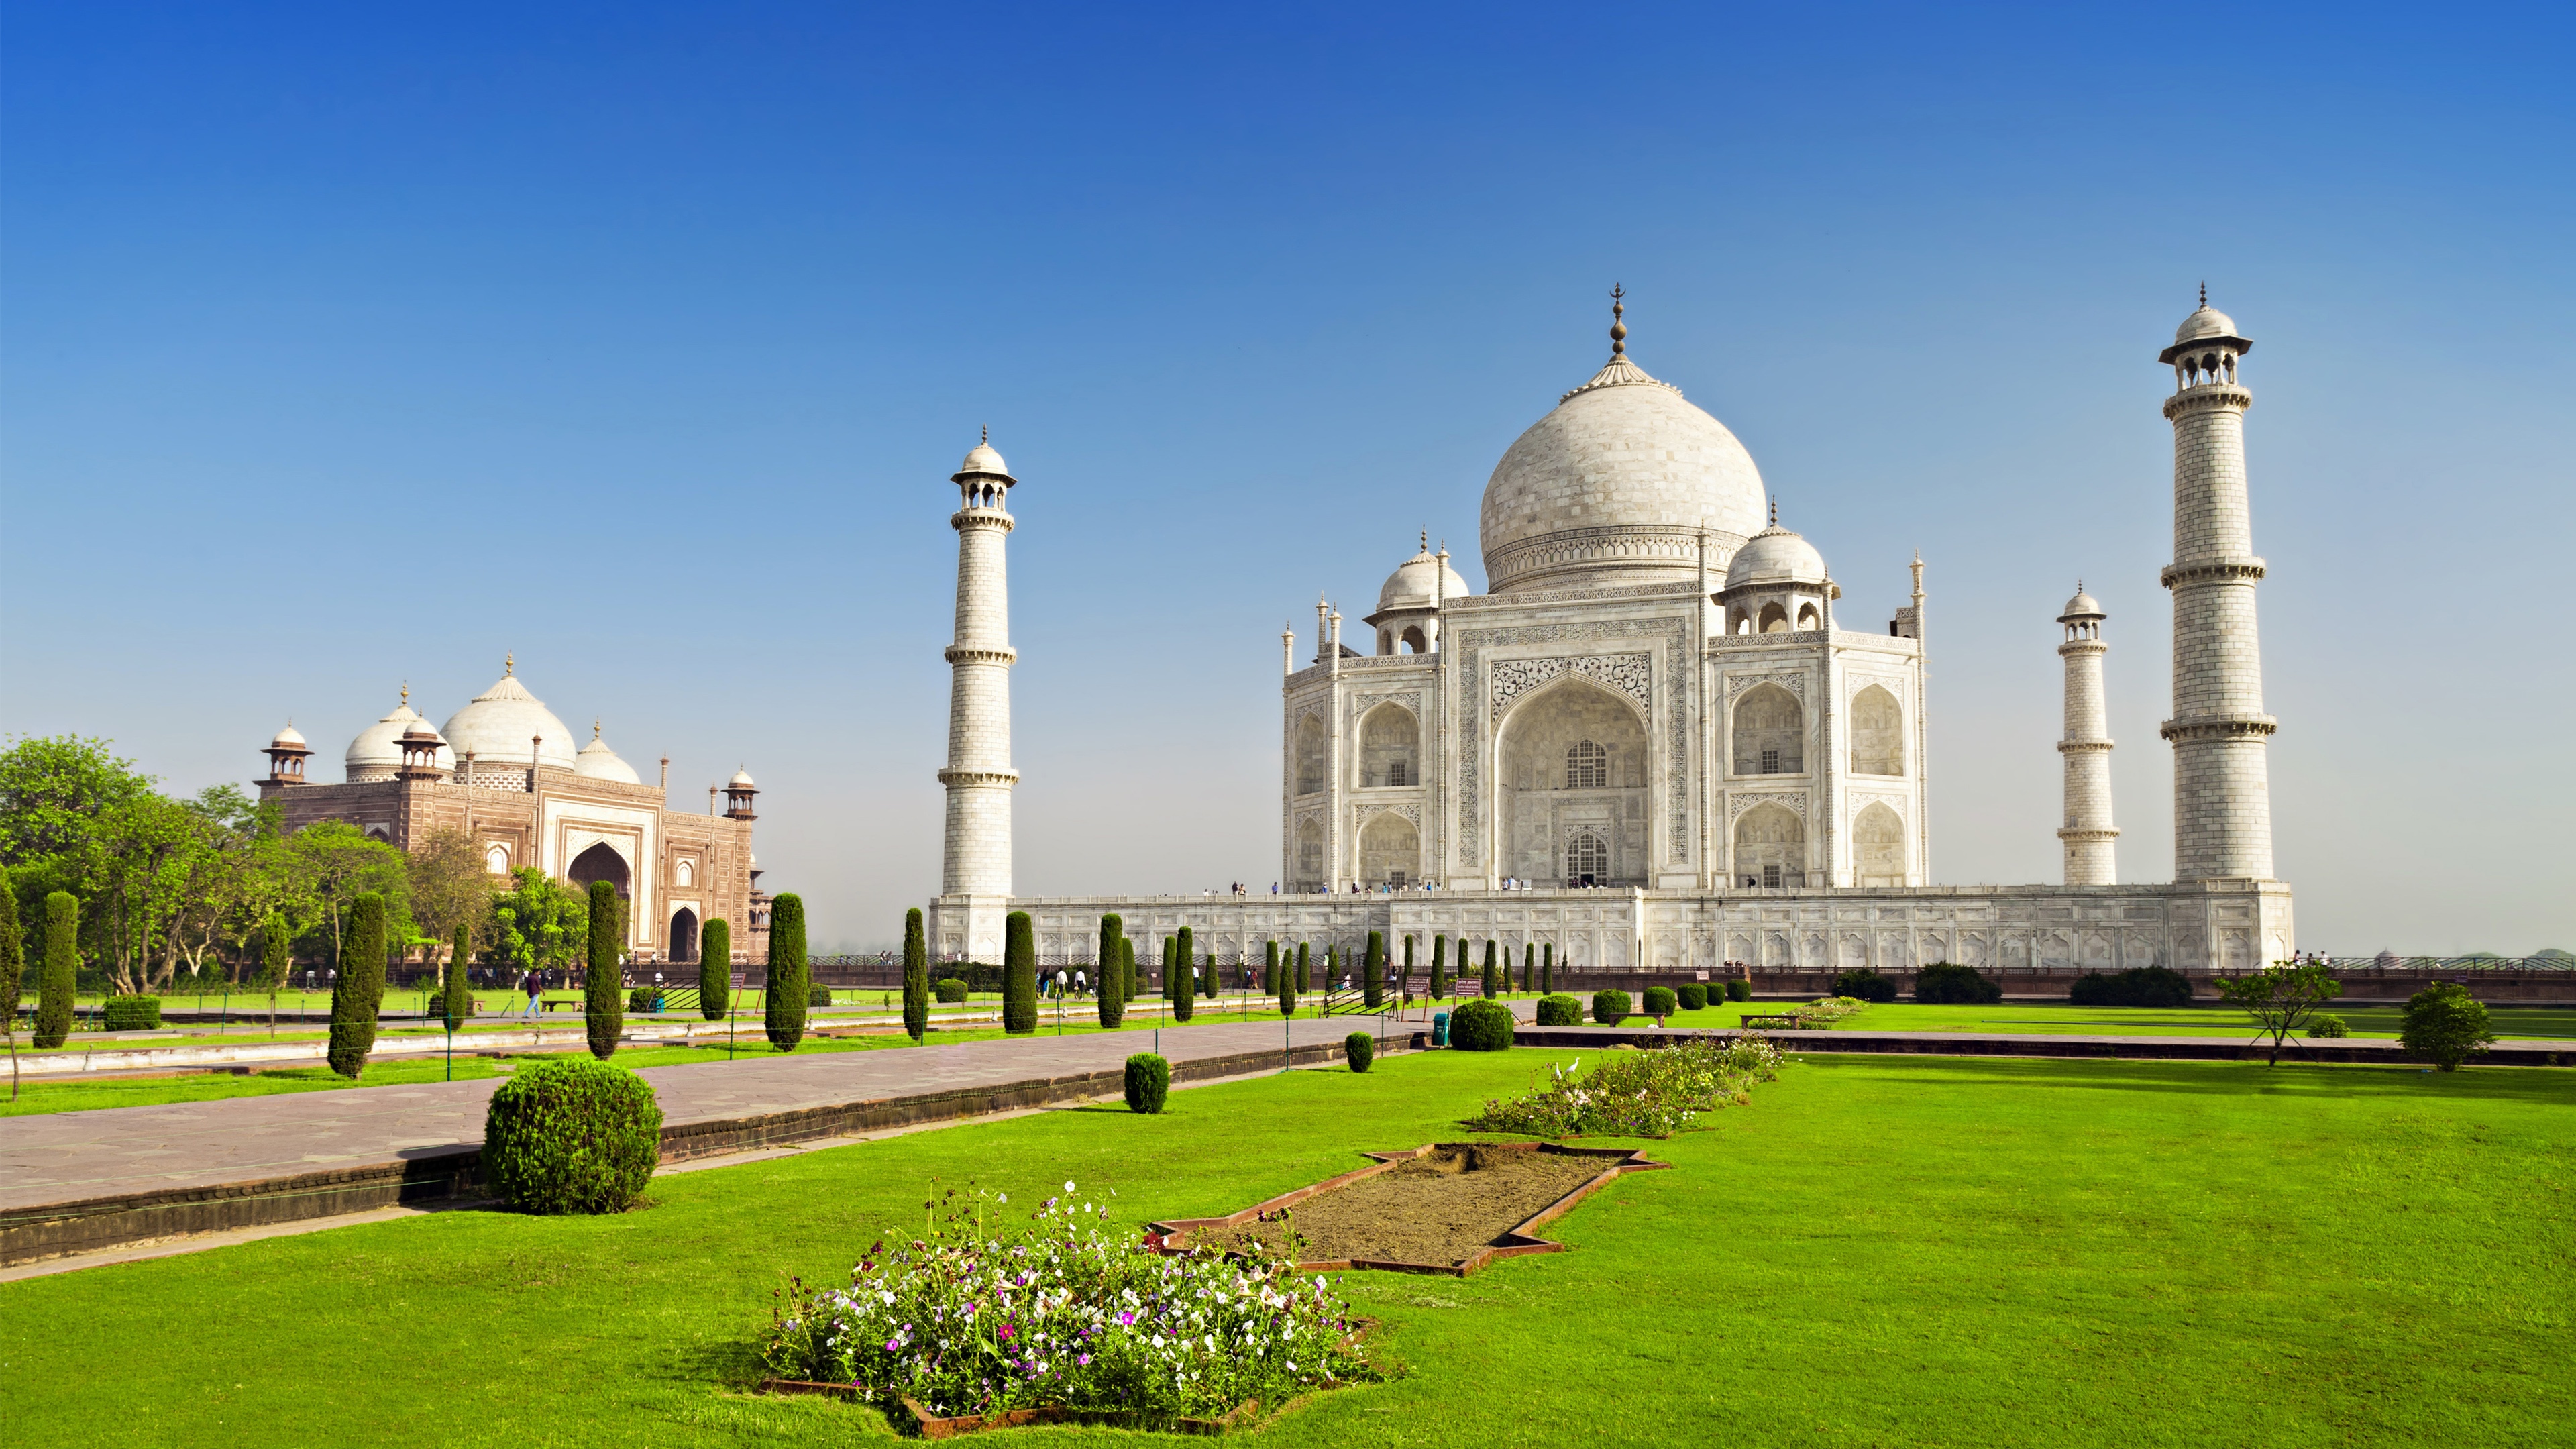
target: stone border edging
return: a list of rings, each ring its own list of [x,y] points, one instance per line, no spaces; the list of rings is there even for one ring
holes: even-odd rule
[[[0,1266],[95,1251],[143,1240],[289,1222],[417,1202],[475,1197],[481,1190],[478,1143],[419,1150],[398,1160],[212,1186],[112,1195],[0,1215]],[[661,1135],[661,1161],[676,1162],[930,1122],[961,1120],[995,1113],[1115,1096],[1124,1091],[1122,1069],[826,1105],[747,1117],[667,1125]],[[1175,1085],[1242,1075],[1276,1065],[1306,1065],[1340,1060],[1341,1041],[1186,1060],[1172,1065]],[[1384,1053],[1419,1049],[1428,1043],[1423,1032],[1399,1032],[1388,1037]]]

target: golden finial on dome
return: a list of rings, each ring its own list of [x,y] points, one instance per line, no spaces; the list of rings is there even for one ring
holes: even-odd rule
[[[1778,527],[1778,508],[1776,495],[1770,495],[1768,499],[1768,514],[1769,526]]]
[[[505,677],[514,674],[514,653],[505,653]]]
[[[1621,285],[1615,283],[1610,293],[1614,303],[1613,309],[1614,321],[1610,333],[1613,344],[1613,359],[1624,355],[1624,339],[1628,334],[1622,319],[1624,311],[1624,291]]]
[[[407,680],[402,685],[400,691],[400,700],[403,707],[408,708],[408,689]]]
[[[600,742],[601,734],[601,720],[597,717],[594,718],[594,743]]]

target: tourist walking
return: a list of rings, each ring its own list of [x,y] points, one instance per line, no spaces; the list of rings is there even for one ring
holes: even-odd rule
[[[522,1013],[523,1019],[534,1021],[538,1016],[542,997],[543,987],[536,972],[529,972],[523,983],[526,996],[526,1003]]]

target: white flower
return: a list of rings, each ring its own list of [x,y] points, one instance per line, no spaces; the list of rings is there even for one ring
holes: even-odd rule
[[[1074,1192],[1076,1185],[1073,1180],[1067,1180],[1064,1185],[1064,1192],[1070,1194]]]

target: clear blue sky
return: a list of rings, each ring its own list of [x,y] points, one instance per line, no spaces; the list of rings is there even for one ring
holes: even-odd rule
[[[288,715],[335,759],[403,684],[440,720],[516,657],[530,687],[647,772],[668,752],[681,805],[741,763],[761,779],[767,883],[807,894],[821,944],[880,945],[936,886],[955,462],[985,423],[1021,478],[1013,549],[1022,891],[1189,889],[1276,876],[1277,632],[1327,592],[1354,618],[1427,525],[1480,587],[1476,501],[1510,439],[1602,361],[1606,287],[1628,286],[1633,354],[1730,425],[1847,588],[1846,617],[1883,620],[1918,546],[1931,566],[1933,873],[1946,884],[2056,878],[2057,610],[2080,574],[2108,607],[2122,877],[2170,875],[2167,641],[2169,375],[2153,361],[2201,281],[2252,337],[2250,439],[2281,874],[2297,887],[2302,944],[2339,951],[2576,948],[2569,622],[2576,52],[2564,7],[1479,8],[454,6],[411,12],[223,7],[11,6],[0,30],[0,731],[107,735],[176,788],[247,777]]]

